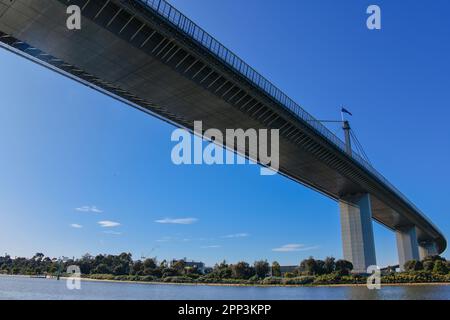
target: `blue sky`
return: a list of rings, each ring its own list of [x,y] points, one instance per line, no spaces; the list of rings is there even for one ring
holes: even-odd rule
[[[296,264],[305,257],[342,256],[338,208],[335,202],[281,176],[260,176],[257,166],[174,166],[169,156],[174,143],[169,140],[174,127],[0,49],[0,216],[1,220],[0,253],[29,256],[40,251],[52,256],[129,252],[136,256],[156,256],[160,259],[182,258],[199,259],[211,264],[222,259],[230,261],[264,259],[277,260],[284,264]],[[267,77],[317,118],[339,119],[339,106],[344,105],[353,112],[352,125],[375,167],[421,208],[448,237],[450,233],[447,204],[450,155],[450,89],[450,26],[448,1],[439,0],[430,5],[425,1],[375,1],[382,9],[382,31],[370,31],[365,27],[367,1],[248,1],[172,0],[173,4]],[[378,264],[383,265],[397,263],[395,238],[392,232],[374,223]],[[340,133],[339,128],[331,126],[331,130]]]

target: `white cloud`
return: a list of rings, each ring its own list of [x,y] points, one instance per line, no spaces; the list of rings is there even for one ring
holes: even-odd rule
[[[119,222],[109,221],[107,220],[103,220],[105,221],[98,221],[98,224],[102,227],[109,228],[113,227],[117,227],[121,225]]]
[[[238,233],[234,234],[230,234],[222,237],[223,238],[240,238],[247,237],[250,235],[247,233]]]
[[[221,248],[221,246],[219,245],[211,245],[207,246],[202,246],[201,248],[205,249],[214,248]]]
[[[159,239],[155,241],[160,242],[167,242],[171,241],[178,242],[188,242],[193,240],[190,238],[182,238],[166,236]]]
[[[73,228],[75,228],[79,229],[83,227],[82,225],[74,223],[74,224],[69,225]]]
[[[102,232],[106,234],[117,235],[122,235],[122,232],[118,232],[110,230],[106,231],[104,231]]]
[[[272,251],[279,252],[289,252],[304,251],[313,250],[318,248],[318,246],[306,246],[303,244],[287,244],[280,247],[272,249]]]
[[[167,224],[180,224],[187,225],[192,224],[198,221],[198,219],[194,218],[181,218],[173,219],[169,218],[165,218],[163,219],[155,220],[156,223]]]
[[[155,240],[158,242],[167,242],[173,240],[173,238],[171,237],[164,237],[161,239]]]
[[[89,212],[98,213],[102,213],[103,211],[99,209],[95,206],[83,206],[75,209],[76,211],[83,212]]]

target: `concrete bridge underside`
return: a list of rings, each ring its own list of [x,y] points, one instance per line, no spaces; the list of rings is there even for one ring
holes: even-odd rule
[[[419,244],[421,256],[443,252],[446,247],[446,240],[437,228],[416,208],[406,201],[349,155],[343,152],[311,126],[220,60],[153,11],[147,9],[138,1],[110,0],[0,0],[0,40],[7,48],[85,83],[173,124],[192,129],[194,120],[203,120],[203,129],[214,128],[224,130],[228,128],[280,128],[280,172],[286,176],[310,187],[340,202],[343,226],[344,256],[354,262],[357,271],[362,271],[375,261],[371,218],[397,232],[401,259],[415,257],[419,254]],[[67,5],[77,4],[82,10],[82,28],[76,32],[66,28]],[[250,153],[248,149],[236,151],[257,160],[257,155]],[[413,228],[415,241],[408,242],[404,234],[410,235]],[[354,239],[363,239],[357,246]],[[362,233],[354,237],[356,231]]]

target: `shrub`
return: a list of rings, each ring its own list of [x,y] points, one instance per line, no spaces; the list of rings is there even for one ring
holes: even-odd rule
[[[420,261],[414,260],[408,260],[404,265],[405,272],[406,271],[416,271],[423,270],[423,265]]]
[[[267,285],[277,285],[282,284],[282,280],[284,280],[280,277],[267,277],[263,279],[261,283]]]
[[[310,284],[314,281],[314,277],[312,276],[300,276],[302,277],[286,278],[282,280],[282,284],[289,285],[303,285]]]
[[[140,281],[151,282],[157,281],[159,279],[155,277],[150,275],[146,275],[148,276],[142,276],[140,277]]]
[[[433,272],[433,273],[443,275],[448,273],[448,269],[446,263],[440,260],[438,260],[434,263]]]
[[[423,263],[423,269],[426,271],[432,271],[434,267],[435,262],[430,260],[424,260]]]
[[[209,275],[204,275],[206,276],[200,276],[197,280],[197,282],[202,283],[218,283],[222,280],[216,277],[213,277]]]
[[[367,282],[367,276],[360,275],[356,275],[356,274],[354,275],[346,276],[342,276],[341,282],[343,283],[350,284],[363,284]]]
[[[89,278],[101,280],[114,280],[114,275],[110,274],[93,274],[86,276]]]
[[[441,282],[446,282],[445,276],[437,274],[433,274],[429,272],[425,271],[412,271],[410,272],[406,272],[398,273],[387,275],[382,277],[382,283],[420,283]]]
[[[314,280],[314,284],[333,284],[340,283],[341,277],[338,272],[335,273],[322,275],[315,278]]]
[[[284,275],[285,278],[294,278],[295,276],[296,275],[292,272],[286,272]]]
[[[172,277],[178,276],[178,271],[176,269],[172,268],[165,268],[163,271],[162,276],[163,278]]]
[[[163,282],[174,283],[191,283],[194,281],[190,278],[185,276],[168,276],[163,279]]]

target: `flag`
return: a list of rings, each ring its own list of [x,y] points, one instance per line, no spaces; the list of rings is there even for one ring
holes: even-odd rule
[[[352,115],[352,113],[347,110],[348,109],[342,108],[341,111],[342,113],[346,113],[350,115],[351,117]]]

